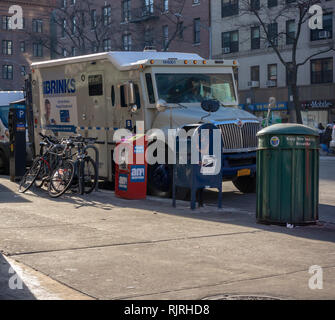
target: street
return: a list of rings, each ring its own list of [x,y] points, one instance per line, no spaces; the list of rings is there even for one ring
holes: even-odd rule
[[[234,296],[264,299],[335,299],[335,157],[322,157],[320,161],[320,190],[319,223],[314,226],[297,227],[292,229],[280,226],[261,225],[255,222],[256,194],[242,194],[229,182],[223,183],[223,209],[217,209],[215,205],[217,193],[210,190],[205,192],[205,207],[191,212],[188,202],[178,201],[176,210],[171,206],[171,200],[151,197],[144,201],[132,201],[116,198],[111,191],[101,190],[88,196],[66,195],[59,199],[51,199],[44,192],[34,189],[24,194],[17,193],[17,184],[9,182],[8,177],[0,176],[0,299],[226,299]],[[309,289],[309,268],[314,265],[322,267],[323,275],[323,289]],[[16,273],[22,281],[22,287],[18,288],[18,280],[14,281]]]

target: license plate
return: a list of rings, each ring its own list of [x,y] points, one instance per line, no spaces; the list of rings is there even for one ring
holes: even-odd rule
[[[251,174],[251,170],[249,169],[240,169],[242,170],[238,170],[237,175],[238,177],[243,176],[247,176]]]

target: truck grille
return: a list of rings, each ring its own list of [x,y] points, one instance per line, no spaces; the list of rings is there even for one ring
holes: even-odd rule
[[[257,139],[256,135],[260,128],[260,124],[256,122],[247,122],[240,126],[236,123],[230,123],[218,125],[222,133],[223,143],[224,152],[227,153],[232,152],[247,151],[251,151],[256,150],[257,146]]]

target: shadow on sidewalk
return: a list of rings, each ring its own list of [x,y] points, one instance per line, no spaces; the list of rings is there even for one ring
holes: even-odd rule
[[[81,196],[69,193],[57,199],[51,199],[46,191],[38,189],[32,189],[30,193],[31,197],[43,197],[55,203],[60,201],[73,204],[80,214],[80,207],[90,207],[104,210],[112,212],[114,208],[126,208],[141,209],[155,212],[157,213],[183,217],[193,219],[208,221],[254,228],[263,231],[280,233],[298,237],[322,241],[335,242],[335,224],[301,226],[289,229],[284,226],[257,224],[255,217],[255,207],[256,205],[255,194],[243,194],[239,192],[223,192],[223,210],[216,209],[217,191],[205,190],[205,207],[192,211],[189,207],[189,201],[177,201],[177,208],[172,208],[172,199],[164,199],[156,197],[150,197],[146,200],[131,200],[121,199],[115,196],[113,192],[104,190],[99,192]],[[327,210],[335,212],[335,207],[327,205]],[[325,210],[324,205],[320,205],[319,210]]]
[[[20,270],[14,270],[18,268],[16,266],[14,269],[4,256],[0,252],[0,300],[36,300],[36,298],[31,292],[24,282],[23,282],[19,276]]]
[[[8,188],[0,184],[0,203],[17,203],[30,202],[30,201],[22,197],[18,192],[14,192]]]

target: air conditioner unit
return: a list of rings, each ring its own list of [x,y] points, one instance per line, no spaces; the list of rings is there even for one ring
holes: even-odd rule
[[[266,86],[269,87],[275,87],[276,85],[276,80],[269,80],[266,82]]]
[[[330,32],[326,30],[322,30],[324,31],[319,31],[319,35],[318,33],[320,39],[326,39],[330,37]]]
[[[223,47],[223,53],[230,53],[230,48],[229,47],[225,47],[224,49]]]
[[[248,81],[248,87],[253,87],[251,88],[255,87],[259,87],[259,81]]]

